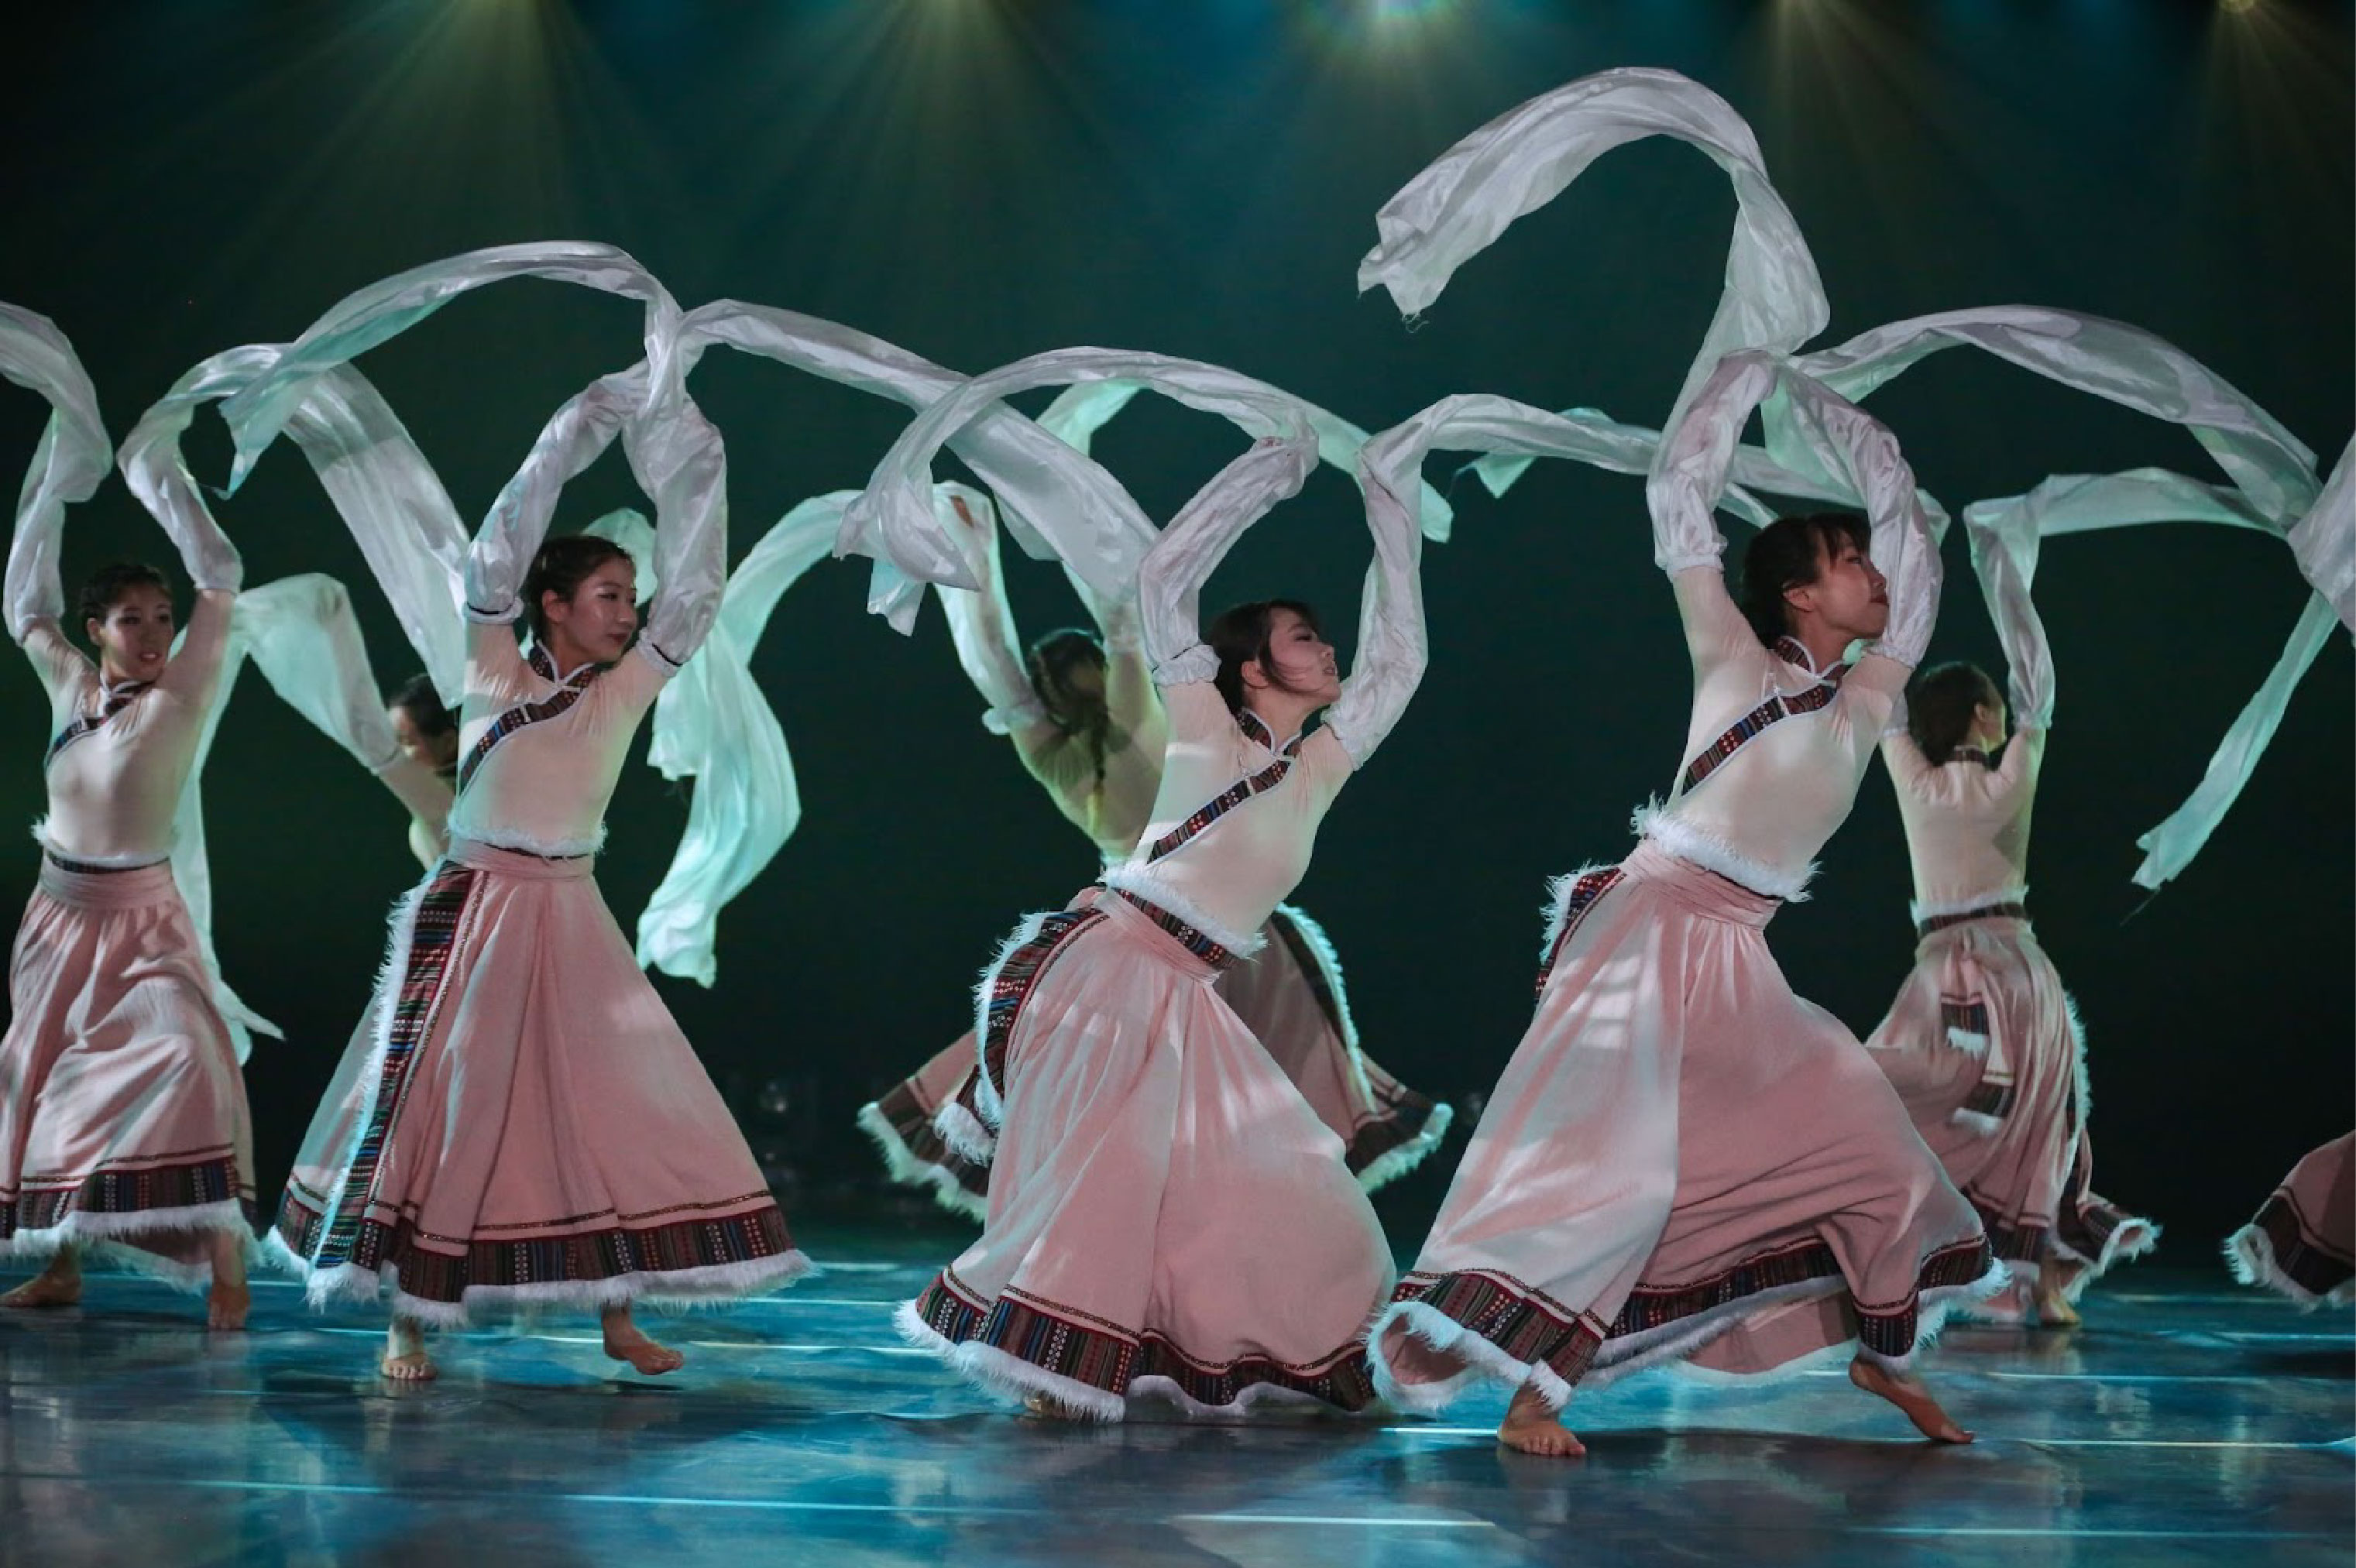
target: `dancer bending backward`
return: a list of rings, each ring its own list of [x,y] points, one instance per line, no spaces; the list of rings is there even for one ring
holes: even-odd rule
[[[809,1269],[723,1103],[634,958],[592,878],[605,810],[636,731],[668,678],[698,647],[716,614],[724,571],[724,530],[673,527],[659,539],[661,588],[638,637],[632,559],[611,541],[581,534],[540,543],[547,520],[502,505],[469,555],[467,657],[459,781],[447,854],[396,910],[389,963],[294,1165],[272,1240],[274,1251],[307,1277],[313,1299],[391,1293],[392,1320],[381,1371],[399,1381],[434,1377],[422,1326],[461,1324],[481,1307],[564,1301],[599,1308],[605,1353],[648,1374],[677,1369],[683,1356],[648,1339],[632,1322],[632,1302],[686,1303],[734,1296],[790,1281]],[[509,624],[520,610],[533,633],[527,656]],[[519,589],[504,563],[530,561]]]
[[[10,630],[36,666],[53,707],[40,874],[15,944],[10,970],[11,1022],[0,1050],[0,1232],[10,1253],[50,1253],[45,1272],[0,1300],[13,1308],[71,1305],[81,1293],[79,1252],[83,1247],[190,1289],[209,1285],[209,1326],[241,1329],[250,1307],[244,1256],[253,1239],[252,1119],[235,1048],[169,862],[175,817],[220,684],[242,563],[209,516],[182,518],[184,563],[198,593],[177,651],[173,596],[161,572],[124,563],[100,570],[81,592],[81,624],[99,656],[95,666],[63,634],[56,547],[18,534],[9,561]]]
[[[1534,1021],[1502,1075],[1422,1253],[1369,1335],[1379,1387],[1403,1407],[1434,1412],[1479,1378],[1515,1387],[1499,1438],[1533,1454],[1583,1453],[1558,1416],[1575,1384],[1677,1358],[1729,1374],[1758,1374],[1812,1353],[1854,1345],[1853,1381],[1894,1402],[1930,1436],[1967,1442],[1909,1369],[1954,1297],[1995,1290],[2002,1279],[1976,1218],[1912,1128],[1896,1094],[1850,1033],[1790,990],[1762,937],[1780,901],[1801,894],[1817,851],[1841,822],[1936,612],[1938,561],[1906,466],[1888,432],[1852,406],[1764,356],[1744,352],[1721,361],[1664,452],[1648,488],[1658,562],[1670,574],[1693,662],[1695,696],[1685,773],[1667,803],[1638,813],[1642,842],[1620,866],[1561,879]],[[1781,519],[1751,540],[1740,608],[1720,578],[1721,539],[1711,517],[1742,422],[1780,377],[1800,411],[1847,461],[1874,522],[1834,515]],[[1843,652],[1860,638],[1872,645],[1853,667]],[[1892,569],[1887,588],[1868,547]]]
[[[984,723],[1011,738],[1025,768],[1111,867],[1126,859],[1146,828],[1160,784],[1168,725],[1147,666],[1131,603],[1098,605],[1084,589],[1098,634],[1069,627],[1044,634],[1021,653],[1004,592],[996,529],[973,518],[960,497],[954,504],[986,568],[981,591],[938,590],[961,662],[991,708]],[[1338,961],[1322,927],[1298,909],[1280,903],[1259,929],[1260,955],[1226,969],[1215,982],[1221,996],[1344,1144],[1345,1163],[1368,1192],[1413,1168],[1444,1136],[1452,1110],[1403,1085],[1359,1052]],[[934,1125],[976,1070],[975,1037],[970,1032],[858,1114],[861,1125],[880,1147],[894,1180],[930,1187],[942,1205],[980,1220],[986,1212],[989,1175],[977,1126],[953,1143]]]
[[[2088,1283],[2118,1261],[2148,1252],[2158,1233],[2150,1221],[2128,1215],[2093,1192],[2083,1041],[2073,1006],[2028,921],[2026,866],[2030,820],[2054,699],[2051,660],[2017,547],[1974,526],[1974,558],[2008,657],[2018,728],[2006,740],[2006,706],[1989,676],[1972,664],[1948,663],[1923,673],[1910,691],[1903,726],[1886,736],[1881,752],[1896,788],[1912,859],[1918,944],[1916,968],[1867,1046],[1903,1099],[1918,1130],[1980,1216],[1996,1253],[2012,1271],[2011,1287],[1974,1310],[2016,1322],[2031,1313],[2049,1326],[2078,1323],[2073,1303]]]
[[[1290,605],[1248,604],[1219,617],[1205,645],[1195,631],[1198,589],[1245,527],[1301,485],[1315,453],[1307,441],[1261,444],[1229,466],[1170,526],[1142,563],[1139,593],[1144,639],[1169,717],[1170,740],[1152,816],[1135,851],[1066,910],[1025,920],[982,982],[978,1111],[1000,1127],[984,1234],[900,1314],[903,1331],[976,1381],[1029,1395],[1037,1413],[1119,1420],[1131,1394],[1173,1399],[1190,1411],[1237,1411],[1264,1399],[1305,1399],[1355,1411],[1372,1397],[1358,1335],[1392,1278],[1387,1243],[1339,1146],[1215,988],[1219,974],[1256,952],[1258,930],[1305,871],[1317,827],[1342,786],[1393,726],[1419,679],[1425,659],[1415,522],[1393,498],[1370,487],[1366,507],[1376,547],[1356,669],[1344,686],[1312,616]],[[1308,719],[1332,705],[1323,727],[1303,736]]]

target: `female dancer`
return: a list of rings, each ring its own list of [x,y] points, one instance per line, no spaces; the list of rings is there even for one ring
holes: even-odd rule
[[[1119,1420],[1130,1394],[1172,1396],[1188,1410],[1238,1411],[1264,1398],[1305,1398],[1355,1410],[1371,1397],[1356,1335],[1391,1277],[1387,1246],[1365,1196],[1342,1166],[1337,1137],[1318,1121],[1212,986],[1217,973],[1257,949],[1256,931],[1305,869],[1317,825],[1353,771],[1374,752],[1419,683],[1424,661],[1416,524],[1396,499],[1370,485],[1366,504],[1376,549],[1358,666],[1345,688],[1307,612],[1288,603],[1250,604],[1223,614],[1201,641],[1194,614],[1199,587],[1246,526],[1300,486],[1315,456],[1310,442],[1259,443],[1211,483],[1171,525],[1141,565],[1139,592],[1144,641],[1165,701],[1171,735],[1152,817],[1136,851],[1066,910],[1025,920],[982,983],[978,1110],[1000,1127],[984,1234],[900,1314],[903,1332],[975,1381],[1028,1394],[1039,1413]],[[1330,704],[1328,722],[1304,738],[1301,726]]]
[[[710,630],[725,571],[716,437],[688,405],[658,485],[660,590],[639,637],[631,558],[610,541],[584,534],[541,542],[557,496],[541,466],[586,464],[576,439],[602,448],[605,383],[562,411],[468,554],[470,622],[460,773],[448,854],[396,911],[388,966],[295,1162],[272,1240],[274,1250],[306,1276],[314,1300],[392,1289],[392,1320],[381,1371],[398,1381],[434,1377],[422,1325],[461,1323],[483,1305],[566,1300],[599,1307],[605,1353],[646,1373],[669,1372],[684,1360],[636,1328],[631,1303],[709,1301],[787,1282],[809,1270],[753,1158],[701,1067],[643,975],[591,879],[605,807],[633,736],[660,688]],[[510,625],[520,613],[534,635],[527,658]]]
[[[1378,1387],[1408,1409],[1438,1410],[1477,1377],[1515,1386],[1499,1439],[1533,1454],[1583,1453],[1558,1416],[1574,1383],[1592,1369],[1608,1376],[1672,1357],[1744,1375],[1854,1344],[1853,1381],[1899,1404],[1927,1435],[1968,1441],[1908,1370],[1952,1297],[2002,1280],[1972,1211],[1946,1179],[1855,1037],[1789,990],[1761,934],[1781,901],[1801,895],[1815,853],[1847,814],[1871,751],[1936,613],[1938,562],[1906,464],[1881,426],[1768,356],[1740,352],[1719,362],[1667,443],[1648,486],[1658,561],[1673,582],[1695,670],[1688,766],[1668,802],[1637,814],[1644,842],[1619,866],[1562,879],[1533,1024],[1503,1074],[1421,1256],[1369,1335]],[[1716,506],[1743,421],[1778,381],[1831,448],[1841,448],[1873,521],[1869,544],[1859,519],[1837,515],[1783,519],[1752,539],[1740,608],[1721,581]],[[1872,645],[1853,667],[1843,655],[1859,638]]]
[[[2240,1283],[2269,1288],[2304,1307],[2341,1306],[2356,1298],[2356,1133],[2315,1148],[2298,1162],[2253,1219],[2229,1239],[2224,1249],[2228,1264]]]
[[[430,768],[454,793],[458,771],[459,721],[442,702],[428,676],[421,672],[406,680],[387,700],[386,712],[398,745],[408,760]],[[440,812],[412,812],[407,841],[422,865],[429,870],[447,852],[449,838],[447,826],[448,800],[439,802]]]
[[[1127,859],[1148,824],[1160,784],[1168,723],[1151,677],[1130,603],[1102,603],[1074,578],[1099,628],[1096,635],[1074,627],[1049,632],[1022,653],[1006,601],[995,523],[977,518],[960,497],[953,504],[986,573],[980,590],[938,589],[961,663],[991,707],[984,725],[1011,738],[1025,768],[1110,866]],[[1299,910],[1280,903],[1260,929],[1260,957],[1226,968],[1215,983],[1226,1001],[1344,1145],[1344,1161],[1367,1192],[1414,1168],[1442,1138],[1453,1111],[1406,1087],[1359,1051],[1338,962],[1322,928]],[[943,1206],[981,1220],[987,1211],[986,1140],[969,1125],[953,1140],[934,1125],[976,1071],[975,1038],[969,1033],[859,1113],[859,1123],[879,1147],[894,1180],[930,1187]]]
[[[2032,813],[2053,700],[2051,656],[2029,592],[2037,539],[2034,517],[2014,510],[2009,531],[1976,507],[1971,528],[1976,566],[2008,662],[2017,726],[2006,741],[2006,706],[1989,676],[1970,664],[1944,664],[1922,674],[1908,695],[1904,728],[1891,730],[1881,749],[1898,794],[1912,863],[1919,943],[1915,970],[1866,1046],[1901,1095],[1919,1132],[1981,1218],[1995,1251],[2014,1275],[2009,1290],[1974,1310],[2006,1319],[2075,1325],[2074,1299],[2112,1264],[2149,1251],[2158,1229],[2091,1193],[2083,1042],[2073,1006],[2026,918],[2026,861]]]
[[[79,1251],[87,1247],[191,1289],[209,1280],[208,1326],[241,1329],[251,1303],[245,1271],[253,1202],[251,1121],[236,1050],[169,863],[174,819],[220,682],[242,566],[229,541],[209,526],[181,542],[198,600],[177,651],[172,592],[159,571],[134,564],[105,567],[83,587],[81,624],[99,657],[94,665],[64,636],[54,541],[20,524],[8,566],[11,632],[36,666],[53,706],[40,880],[20,928],[10,967],[11,1025],[0,1045],[0,1236],[13,1253],[50,1253],[45,1272],[0,1300],[15,1308],[70,1305],[80,1296]]]

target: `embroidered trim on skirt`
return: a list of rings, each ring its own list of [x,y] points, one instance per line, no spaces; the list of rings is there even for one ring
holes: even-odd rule
[[[2307,1307],[2344,1305],[2356,1298],[2356,1133],[2320,1147],[2301,1159],[2248,1224],[2231,1236],[2224,1248],[2229,1265],[2241,1283],[2269,1288]]]
[[[1528,1384],[1558,1407],[1580,1381],[1600,1382],[1671,1359],[1707,1371],[1752,1378],[1836,1354],[1860,1353],[1902,1369],[1958,1303],[2005,1283],[1973,1211],[1936,1166],[1886,1080],[1838,1020],[1791,993],[1762,937],[1778,902],[1644,841],[1618,867],[1559,881],[1546,987],[1529,1029],[1503,1074],[1420,1257],[1369,1336],[1378,1389],[1408,1409],[1439,1410],[1477,1380]]]
[[[166,862],[121,869],[45,857],[11,955],[11,1020],[0,1048],[0,1253],[41,1255],[67,1244],[194,1291],[209,1283],[211,1236],[226,1232],[251,1242],[254,1219],[251,1118],[232,1037],[216,1004],[196,933]]]
[[[273,1256],[306,1279],[313,1301],[391,1294],[395,1312],[436,1323],[462,1323],[476,1307],[525,1301],[702,1303],[785,1285],[809,1270],[736,1126],[693,1052],[643,974],[596,889],[589,859],[552,859],[461,840],[395,910],[389,963],[296,1158],[270,1242]]]
[[[1339,1136],[1319,1121],[1212,986],[1216,971],[1129,900],[1099,896],[1024,989],[1003,1041],[1005,1095],[984,1233],[898,1316],[902,1331],[980,1384],[1016,1394],[1044,1393],[1081,1414],[1117,1421],[1132,1397],[1169,1399],[1191,1413],[1234,1413],[1267,1399],[1305,1400],[1355,1411],[1372,1396],[1358,1336],[1391,1282],[1387,1247],[1365,1198],[1343,1165]]]
[[[2083,1030],[2061,980],[2016,901],[1922,920],[1914,969],[1866,1048],[1897,1090],[1917,1130],[1981,1218],[1996,1254],[2011,1265],[2017,1288],[1991,1314],[2016,1317],[2026,1308],[2018,1293],[2033,1284],[2047,1256],[2068,1264],[2066,1292],[2072,1300],[2111,1265],[2151,1251],[2160,1227],[2119,1209],[2091,1190],[2092,1152],[2084,1124],[2088,1093]]]
[[[1442,1141],[1452,1120],[1452,1109],[1406,1086],[1360,1051],[1338,959],[1323,929],[1302,912],[1286,904],[1263,926],[1260,955],[1220,971],[1218,991],[1308,1101],[1312,1111],[1344,1141],[1346,1165],[1368,1193],[1413,1169]],[[969,1033],[858,1112],[858,1125],[877,1146],[893,1182],[928,1189],[940,1206],[978,1220],[987,1213],[990,1140],[979,1114],[979,1085],[968,1086],[977,1061],[975,1036]]]

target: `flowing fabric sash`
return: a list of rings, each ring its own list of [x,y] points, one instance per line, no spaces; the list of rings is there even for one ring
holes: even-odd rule
[[[457,771],[457,788],[463,792],[497,743],[523,728],[559,717],[577,702],[607,667],[590,664],[575,673],[556,693],[541,702],[519,704],[502,712],[472,749]],[[554,681],[557,677],[552,661],[541,647],[534,646],[529,656],[530,667],[545,679]]]
[[[95,714],[80,714],[55,737],[44,758],[44,770],[69,746],[94,732],[150,687],[151,682],[123,683],[103,693],[101,707]]]
[[[1266,769],[1237,781],[1148,848],[1147,863],[1151,864],[1183,847],[1228,812],[1283,782],[1298,756],[1304,737],[1295,737]],[[1238,726],[1248,738],[1274,750],[1273,736],[1256,716],[1247,710],[1237,716]]]
[[[1761,733],[1789,717],[1821,710],[1836,700],[1847,667],[1844,664],[1819,677],[1819,684],[1793,696],[1775,694],[1751,710],[1692,759],[1683,773],[1676,793],[1679,797],[1688,794]],[[1777,643],[1775,652],[1791,662],[1805,665],[1812,663],[1804,650],[1788,638]]]

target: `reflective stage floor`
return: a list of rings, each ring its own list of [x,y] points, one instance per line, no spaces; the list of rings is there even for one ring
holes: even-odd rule
[[[2128,1268],[2090,1295],[2081,1331],[1953,1328],[1929,1371],[1977,1445],[1936,1449],[1832,1369],[1752,1391],[1699,1387],[1655,1373],[1577,1401],[1574,1423],[1593,1453],[1569,1464],[1503,1454],[1489,1439],[1503,1397],[1469,1400],[1439,1424],[1388,1417],[1222,1427],[1161,1422],[1074,1429],[1012,1417],[894,1339],[888,1310],[954,1249],[958,1234],[811,1228],[798,1238],[830,1271],[773,1300],[648,1325],[691,1356],[679,1375],[642,1380],[600,1356],[593,1318],[562,1316],[438,1339],[439,1383],[397,1391],[372,1375],[381,1320],[354,1310],[313,1315],[292,1285],[259,1281],[252,1333],[208,1337],[196,1302],[133,1278],[94,1275],[82,1307],[0,1317],[0,1564],[549,1563],[586,1565],[1001,1563],[1338,1565],[1558,1563],[2349,1563],[2356,1531],[2351,1316],[2308,1315],[2232,1285],[2221,1269]]]

